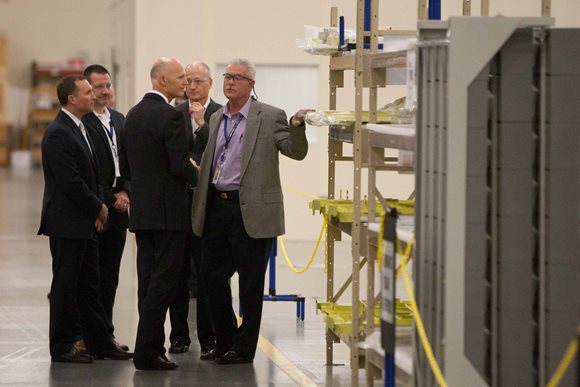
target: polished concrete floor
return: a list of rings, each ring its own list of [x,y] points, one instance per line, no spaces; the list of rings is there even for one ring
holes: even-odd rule
[[[295,303],[265,303],[262,325],[260,347],[253,364],[221,366],[199,360],[199,350],[194,344],[189,353],[169,356],[180,365],[179,370],[166,372],[136,372],[131,361],[97,361],[91,365],[51,364],[48,349],[48,303],[46,296],[51,280],[51,258],[46,237],[36,236],[38,226],[43,186],[42,172],[38,169],[14,169],[0,168],[0,386],[94,386],[209,386],[213,385],[234,386],[283,386],[306,385],[350,386],[351,380],[348,349],[343,343],[334,345],[334,366],[325,366],[325,343],[322,316],[315,314],[315,299],[324,300],[326,289],[322,250],[308,272],[300,275],[291,272],[281,258],[277,264],[277,293],[298,293],[306,297],[306,318],[304,322],[297,321]],[[137,325],[135,251],[134,238],[129,234],[122,265],[120,282],[114,314],[117,339],[133,348]],[[314,242],[286,242],[287,250],[298,267],[302,266],[313,250]],[[350,269],[349,244],[342,241],[337,247],[336,278],[344,278]],[[190,331],[195,332],[195,300],[191,300]],[[320,222],[305,208],[305,221]],[[361,371],[360,385],[364,385],[364,372]],[[195,344],[197,339],[192,332],[192,339]]]

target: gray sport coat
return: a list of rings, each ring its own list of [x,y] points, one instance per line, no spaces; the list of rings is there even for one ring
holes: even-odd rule
[[[252,100],[249,112],[247,125],[243,140],[244,144],[242,156],[239,194],[241,210],[244,226],[248,235],[255,239],[276,237],[285,233],[283,199],[279,171],[279,153],[296,160],[302,160],[308,152],[308,144],[305,133],[305,126],[294,127],[289,124],[284,111],[256,100]],[[202,158],[200,175],[192,207],[192,229],[196,235],[203,236],[208,192],[211,178],[211,166],[216,145],[217,134],[223,114],[223,107],[212,115],[209,126],[210,130],[208,144]]]

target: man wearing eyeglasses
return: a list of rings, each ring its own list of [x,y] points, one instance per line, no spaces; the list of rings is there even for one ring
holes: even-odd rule
[[[85,115],[82,120],[94,145],[94,151],[99,163],[98,168],[99,178],[103,191],[105,202],[109,210],[108,218],[103,231],[98,235],[100,279],[99,284],[99,291],[109,326],[110,334],[114,333],[113,316],[113,309],[119,278],[120,265],[126,239],[126,230],[128,226],[128,219],[129,199],[128,190],[120,174],[118,153],[119,135],[124,126],[125,117],[119,112],[109,107],[112,97],[112,83],[109,71],[103,66],[96,63],[87,67],[83,74],[91,85],[96,98],[93,111]],[[125,344],[118,347],[125,351],[130,350]]]
[[[169,353],[182,353],[187,352],[191,342],[188,324],[189,298],[189,280],[192,275],[197,281],[196,287],[197,293],[196,312],[197,334],[201,350],[200,358],[205,359],[215,345],[215,335],[202,278],[199,274],[201,262],[201,239],[190,232],[186,244],[185,256],[175,297],[169,309],[171,324],[170,343]],[[196,62],[186,66],[186,78],[188,85],[186,91],[189,100],[175,107],[184,114],[185,126],[187,141],[190,157],[199,164],[207,143],[209,130],[208,125],[212,114],[222,106],[209,97],[209,92],[213,84],[210,67],[202,62]],[[192,186],[189,198],[190,209],[193,196],[193,187]]]
[[[273,238],[284,233],[283,197],[279,172],[279,153],[300,161],[306,156],[308,148],[303,117],[307,110],[301,110],[288,122],[284,111],[251,98],[256,73],[255,66],[246,59],[235,59],[229,63],[224,74],[223,91],[228,100],[227,104],[210,118],[208,145],[202,159],[200,175],[194,199],[192,226],[195,234],[203,237],[202,274],[205,280],[217,341],[211,357],[218,364],[251,363],[255,355],[261,321],[265,272]],[[239,328],[232,306],[232,298],[229,280],[236,271],[239,277],[239,292],[243,321]]]

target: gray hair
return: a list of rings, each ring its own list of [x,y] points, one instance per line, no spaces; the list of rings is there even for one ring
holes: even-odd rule
[[[240,65],[246,67],[248,71],[248,77],[252,79],[253,80],[255,80],[256,72],[256,68],[254,64],[250,61],[246,59],[242,58],[238,58],[231,60],[228,64],[226,68],[233,65]]]
[[[186,71],[190,68],[199,66],[203,68],[205,72],[206,72],[209,79],[212,79],[212,76],[210,67],[204,62],[194,62],[190,64],[189,64],[185,67],[185,71]]]

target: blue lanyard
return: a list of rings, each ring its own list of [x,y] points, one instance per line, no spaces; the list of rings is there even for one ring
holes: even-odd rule
[[[112,120],[109,121],[110,129],[108,129],[101,121],[101,124],[111,141],[112,142],[113,142],[114,130],[115,132],[114,126]]]
[[[234,133],[236,130],[243,117],[243,116],[240,112],[240,116],[235,124],[231,132],[228,137],[227,130],[227,125],[228,117],[226,116],[225,115],[224,126],[225,148],[227,149]]]

